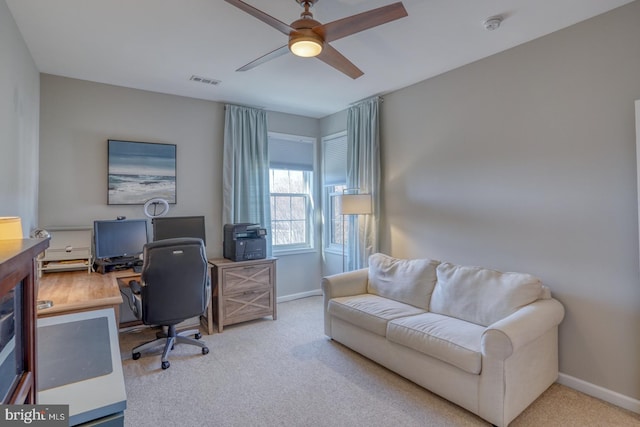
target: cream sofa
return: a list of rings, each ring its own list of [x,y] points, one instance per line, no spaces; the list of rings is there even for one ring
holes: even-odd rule
[[[564,316],[564,308],[538,279],[528,274],[500,272],[478,267],[461,266],[427,259],[402,260],[376,253],[369,258],[369,268],[323,278],[325,335],[433,392],[465,408],[497,426],[506,426],[556,380],[558,375],[558,326]]]

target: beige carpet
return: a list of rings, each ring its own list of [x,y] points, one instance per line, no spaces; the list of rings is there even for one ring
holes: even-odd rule
[[[195,427],[200,426],[328,426],[485,426],[490,425],[476,416],[404,379],[327,338],[323,333],[322,297],[311,297],[278,304],[278,321],[266,319],[226,327],[223,333],[203,336],[211,351],[203,356],[198,347],[178,345],[170,356],[171,366],[167,371],[160,370],[159,355],[147,355],[136,361],[130,360],[130,349],[154,336],[151,330],[121,334],[121,345],[127,397],[126,427],[165,426]],[[640,426],[640,415],[616,407],[563,386],[555,384],[514,421],[510,426]]]

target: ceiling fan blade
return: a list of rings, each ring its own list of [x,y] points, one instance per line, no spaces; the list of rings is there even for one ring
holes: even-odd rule
[[[281,56],[289,52],[288,44],[266,54],[245,65],[235,71],[246,71],[256,67],[266,62]]]
[[[353,79],[356,79],[364,74],[363,72],[345,57],[338,51],[327,43],[325,43],[321,53],[316,58],[335,68]]]
[[[362,31],[377,26],[408,16],[408,14],[401,1],[393,4],[371,10],[322,25],[313,28],[313,31],[323,37],[326,42],[330,42]]]
[[[254,7],[240,0],[224,0],[228,3],[240,9],[265,23],[270,26],[287,35],[292,31],[292,28],[288,25]]]

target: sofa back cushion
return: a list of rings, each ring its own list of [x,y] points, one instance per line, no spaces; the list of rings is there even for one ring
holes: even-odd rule
[[[436,267],[440,262],[428,259],[414,259],[408,260],[394,258],[377,252],[369,257],[368,285],[367,289],[368,293],[380,296],[428,310],[430,300],[436,281]]]
[[[532,275],[520,273],[505,273],[480,267],[460,266],[449,263],[440,263],[437,268],[437,282],[432,295],[429,310],[436,313],[450,316],[485,326],[489,325],[511,314],[523,306],[531,303],[545,296],[543,286],[540,280]]]

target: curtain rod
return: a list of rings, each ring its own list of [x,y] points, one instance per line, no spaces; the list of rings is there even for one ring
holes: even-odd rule
[[[240,107],[251,108],[255,109],[264,110],[265,108],[264,106],[260,106],[246,105],[241,104],[225,103],[224,108],[226,111],[228,105],[229,106],[235,106]]]
[[[374,95],[376,96],[367,97],[349,104],[349,106],[353,106],[362,102],[370,100],[375,99],[377,98],[381,103],[384,102],[384,99],[382,95]]]

